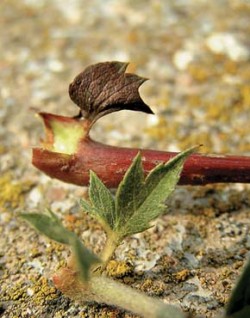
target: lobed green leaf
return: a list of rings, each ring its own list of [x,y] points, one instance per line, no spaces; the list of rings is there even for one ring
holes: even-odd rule
[[[119,228],[117,229],[123,237],[144,231],[150,227],[150,222],[160,215],[166,208],[164,204],[165,201],[173,191],[180,177],[184,162],[187,157],[197,149],[197,147],[186,150],[179,154],[165,164],[160,164],[152,170],[146,179],[144,185],[141,181],[140,191],[137,191],[134,197],[134,206],[136,207],[132,212],[134,213],[129,213],[128,217],[123,217],[128,221],[124,224],[119,224]],[[126,213],[126,209],[120,211],[120,215]],[[137,181],[132,177],[132,183]],[[117,196],[121,195],[118,191]],[[126,178],[130,177],[129,173]],[[125,181],[129,184],[129,180]]]

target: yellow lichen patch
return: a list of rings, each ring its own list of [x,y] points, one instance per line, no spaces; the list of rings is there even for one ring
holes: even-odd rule
[[[0,146],[0,155],[4,154],[6,151],[5,147],[1,145]]]
[[[1,293],[2,298],[1,300],[9,302],[14,302],[19,304],[23,304],[27,302],[27,300],[30,304],[37,305],[42,305],[48,301],[52,300],[58,297],[56,288],[50,285],[48,280],[44,277],[38,276],[37,275],[32,277],[25,281],[22,279],[16,277],[11,284],[10,276],[3,277],[1,281],[2,292]],[[14,280],[17,279],[17,281]]]
[[[18,283],[8,289],[8,292],[3,296],[3,300],[10,301],[22,301],[22,299],[25,299],[26,295],[27,297],[26,290],[26,289],[23,283],[19,282]]]
[[[146,129],[145,130],[151,137],[156,139],[157,140],[165,140],[165,139],[170,137],[172,138],[177,135],[177,130],[178,128],[176,123],[169,123],[165,117],[163,116],[159,116],[159,120],[157,124],[153,126]]]
[[[242,80],[245,80],[243,81],[248,82],[250,78],[249,72],[250,74],[250,67],[248,62],[248,64],[244,63],[242,66],[241,70],[240,68],[240,73]]]
[[[121,317],[121,314],[119,309],[113,308],[103,308],[102,312],[99,313],[99,312],[94,316],[92,317],[107,318],[117,318]],[[84,316],[86,318],[90,316]]]
[[[249,110],[250,100],[250,85],[243,85],[240,89],[241,98],[242,100],[242,104],[245,109]]]
[[[164,283],[159,281],[152,281],[154,280],[147,278],[141,286],[140,289],[144,292],[146,292],[151,295],[158,296],[162,295],[164,293],[165,287]]]
[[[187,96],[186,102],[187,100],[188,106],[189,104],[191,108],[198,107],[196,108],[200,108],[203,103],[202,97],[200,95],[196,94],[192,94],[192,95]]]
[[[190,271],[188,269],[184,269],[174,274],[175,279],[179,282],[182,282],[186,280],[190,275]]]
[[[130,263],[124,261],[120,261],[112,260],[108,263],[106,270],[107,275],[113,277],[122,277],[131,273],[132,271],[133,273],[134,266]]]
[[[32,187],[32,183],[30,181],[20,182],[13,180],[11,174],[7,173],[0,177],[0,208],[4,211],[8,209],[14,209],[18,207],[23,206],[24,202],[24,194]]]
[[[190,147],[190,145],[202,145],[205,147],[200,150],[210,151],[213,147],[211,136],[209,135],[205,132],[199,132],[199,134],[193,134],[182,140],[180,140],[178,141],[178,145],[180,149],[184,149]]]
[[[34,285],[30,287],[30,292],[35,294],[34,295],[33,297],[35,305],[41,305],[46,301],[55,299],[57,296],[56,288],[52,286],[49,285],[47,279],[43,277],[39,278],[41,279],[35,280],[33,281]]]
[[[202,82],[206,82],[216,75],[215,73],[215,69],[210,67],[209,65],[203,64],[196,65],[194,64],[190,64],[189,68],[188,66],[188,71],[189,73],[195,81]]]
[[[50,244],[46,245],[45,252],[46,250],[46,255],[49,255],[48,259],[52,260],[53,259],[58,259],[58,263],[56,267],[58,269],[62,267],[66,266],[67,262],[67,258],[65,258],[65,252],[66,254],[68,250],[68,246],[61,244],[56,243],[58,242],[50,241]]]
[[[237,75],[238,68],[238,64],[235,62],[231,60],[227,59],[224,64],[224,66],[225,72],[231,75]]]
[[[224,104],[218,104],[220,105],[213,103],[209,103],[207,106],[206,111],[206,115],[207,119],[214,119],[218,120],[218,118],[222,119],[223,111],[222,113],[223,108],[222,105]]]

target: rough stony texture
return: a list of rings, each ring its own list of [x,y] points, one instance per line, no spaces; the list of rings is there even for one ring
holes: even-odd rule
[[[2,32],[0,47],[1,58],[0,153],[0,316],[4,318],[25,317],[136,317],[128,313],[102,305],[81,306],[72,302],[57,291],[50,280],[51,274],[65,263],[69,250],[40,236],[17,216],[23,211],[42,211],[48,206],[61,217],[67,227],[81,235],[86,245],[96,252],[100,251],[105,238],[100,226],[81,212],[78,205],[79,198],[85,194],[86,190],[49,179],[31,166],[31,146],[37,145],[42,132],[41,124],[34,115],[32,108],[64,115],[76,115],[78,111],[68,97],[68,85],[77,74],[90,64],[108,60],[130,61],[129,70],[151,79],[140,90],[145,102],[153,108],[155,116],[127,112],[113,114],[104,118],[94,127],[93,135],[98,140],[116,145],[148,147],[157,149],[180,150],[195,144],[204,144],[204,152],[242,154],[250,155],[250,128],[249,124],[250,86],[250,26],[249,21],[250,1],[231,0],[209,1],[183,0],[173,1],[86,1],[28,0],[0,2],[0,25]],[[131,237],[118,249],[116,261],[133,263],[133,268],[118,266],[119,270],[110,269],[111,274],[124,282],[150,295],[155,295],[180,306],[184,309],[208,317],[213,317],[222,312],[232,288],[248,257],[250,249],[249,221],[250,209],[250,188],[246,185],[228,185],[200,187],[179,187],[168,203],[168,212],[155,222],[155,227],[144,233]]]

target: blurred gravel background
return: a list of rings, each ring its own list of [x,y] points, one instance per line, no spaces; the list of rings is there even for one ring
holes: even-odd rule
[[[155,116],[126,112],[116,113],[101,119],[93,130],[93,137],[109,144],[171,150],[182,150],[194,144],[204,144],[203,152],[250,155],[250,1],[230,0],[208,1],[204,0],[148,1],[74,0],[68,1],[50,0],[2,0],[0,4],[0,28],[1,32],[0,51],[0,142],[0,317],[136,317],[120,310],[100,305],[80,306],[71,302],[53,288],[50,278],[52,273],[65,262],[68,250],[39,236],[18,218],[20,211],[41,211],[50,206],[64,221],[69,228],[74,228],[88,246],[98,252],[103,244],[104,236],[100,226],[81,213],[78,206],[79,199],[87,190],[51,180],[31,166],[31,148],[39,143],[42,133],[42,125],[31,108],[63,115],[76,115],[78,110],[68,97],[68,86],[74,77],[87,66],[96,62],[116,60],[130,62],[129,71],[151,79],[140,89],[143,99],[156,112]],[[201,314],[205,317],[213,317],[222,312],[232,288],[249,254],[250,246],[249,226],[250,204],[249,185],[217,185],[202,187],[179,187],[168,204],[168,212],[157,221],[155,228],[127,240],[117,253],[117,262],[129,261],[133,266],[133,271],[117,275],[124,282],[149,294],[160,297],[196,314]]]

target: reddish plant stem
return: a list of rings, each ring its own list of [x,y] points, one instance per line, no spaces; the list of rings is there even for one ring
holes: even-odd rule
[[[71,155],[63,154],[39,148],[33,148],[33,165],[47,174],[62,181],[79,185],[88,185],[89,181],[89,170],[93,170],[106,185],[111,188],[117,187],[135,155],[141,150],[142,155],[143,165],[147,174],[153,167],[161,162],[166,162],[177,153],[143,149],[136,149],[117,147],[106,145],[93,141],[90,137],[86,137],[80,142],[77,154]],[[222,156],[194,154],[189,157],[185,163],[179,184],[202,185],[212,183],[250,183],[250,158],[242,156]]]

